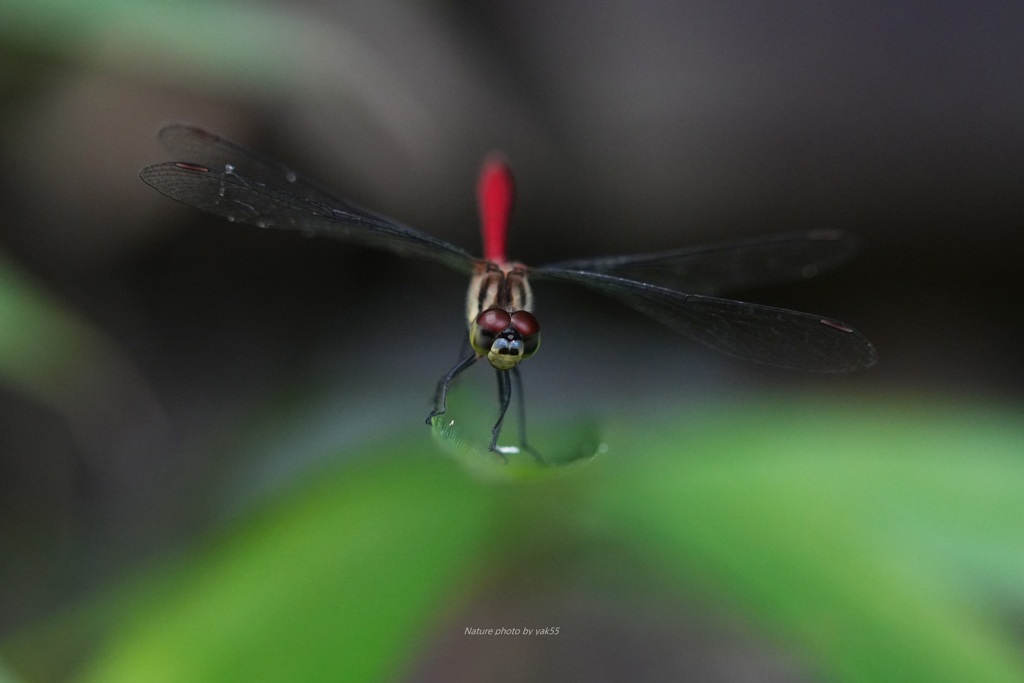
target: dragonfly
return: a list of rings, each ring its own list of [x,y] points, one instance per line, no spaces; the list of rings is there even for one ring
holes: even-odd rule
[[[503,456],[521,449],[497,444],[515,388],[519,404],[520,448],[535,455],[525,438],[525,409],[519,365],[539,350],[542,329],[533,311],[532,281],[572,282],[595,291],[636,310],[679,333],[729,355],[774,366],[814,372],[848,372],[872,367],[877,351],[863,335],[845,323],[828,317],[720,297],[722,291],[804,279],[849,259],[856,247],[854,238],[839,230],[804,231],[651,253],[577,259],[533,267],[508,259],[506,249],[515,191],[510,164],[498,154],[486,157],[476,186],[484,251],[482,258],[458,246],[361,207],[326,190],[282,164],[200,128],[175,123],[160,130],[158,139],[177,161],[148,165],[139,173],[142,180],[167,197],[234,222],[326,236],[440,264],[467,276],[470,281],[466,299],[468,350],[437,384],[428,424],[446,413],[449,388],[458,376],[483,358],[496,370],[499,400],[498,417],[492,428],[489,450]]]

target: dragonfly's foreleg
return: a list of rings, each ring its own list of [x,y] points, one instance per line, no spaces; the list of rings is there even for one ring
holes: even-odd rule
[[[492,429],[492,436],[489,451],[498,451],[497,443],[505,415],[511,402],[512,392],[512,381],[508,370],[497,370],[499,405],[499,415]]]
[[[434,407],[430,415],[426,418],[426,422],[429,426],[435,416],[443,415],[446,411],[446,403],[448,390],[451,383],[458,375],[477,361],[480,357],[474,352],[460,361],[454,366],[449,371],[446,375],[439,380],[435,393],[434,400]]]

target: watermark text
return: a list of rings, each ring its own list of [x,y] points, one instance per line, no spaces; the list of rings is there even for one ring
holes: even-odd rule
[[[493,636],[529,636],[558,635],[560,631],[560,627],[554,626],[550,626],[534,628],[522,627],[504,627],[490,628],[470,627],[466,626],[463,635]]]

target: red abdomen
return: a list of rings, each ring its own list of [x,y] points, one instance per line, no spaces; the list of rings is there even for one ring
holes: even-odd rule
[[[492,154],[486,158],[478,180],[478,196],[483,244],[483,253],[485,260],[500,264],[507,263],[507,237],[514,197],[514,180],[510,169],[505,159],[500,154]]]

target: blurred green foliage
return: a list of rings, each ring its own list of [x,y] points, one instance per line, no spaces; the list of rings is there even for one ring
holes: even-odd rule
[[[30,680],[55,680],[74,652],[83,662],[75,681],[390,680],[413,664],[428,639],[497,567],[518,567],[541,577],[578,560],[568,549],[539,564],[529,549],[543,536],[549,547],[589,545],[610,549],[597,562],[626,567],[629,580],[643,586],[654,578],[685,593],[699,587],[701,594],[759,626],[769,639],[802,654],[826,681],[1024,681],[1024,662],[1004,617],[1020,608],[1024,559],[1024,429],[1014,415],[974,407],[915,404],[909,397],[903,402],[845,404],[841,409],[792,399],[772,406],[744,403],[689,411],[683,425],[669,415],[609,426],[603,435],[606,452],[578,466],[549,469],[550,476],[477,476],[427,445],[426,434],[378,444],[309,478],[219,536],[197,544],[185,558],[143,571],[140,578],[8,641],[2,652]],[[562,428],[587,440],[591,428]]]
[[[52,298],[27,275],[5,259],[0,259],[0,382],[62,415],[81,430],[89,429],[84,423],[115,411],[117,406],[109,405],[119,400],[148,401],[136,371],[124,357],[114,342],[97,329]]]

